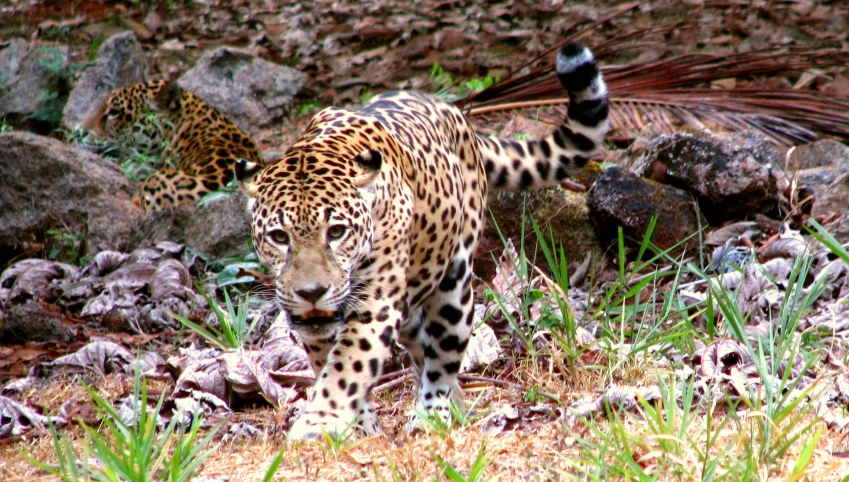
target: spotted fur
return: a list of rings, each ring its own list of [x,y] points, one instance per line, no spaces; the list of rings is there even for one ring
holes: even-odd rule
[[[83,122],[83,126],[101,136],[111,138],[124,145],[132,145],[145,153],[164,158],[174,166],[158,170],[138,187],[141,202],[147,211],[164,209],[180,204],[196,202],[208,193],[221,188],[233,179],[233,170],[236,160],[244,158],[254,162],[261,162],[259,150],[249,135],[230,122],[219,112],[195,95],[180,88],[175,82],[152,81],[144,83],[133,84],[110,92],[97,109]]]
[[[547,186],[584,171],[590,158],[599,151],[607,130],[607,89],[589,49],[570,43],[559,51],[556,72],[571,98],[567,120],[545,139],[516,141],[478,137],[461,111],[428,94],[389,91],[355,112],[329,107],[315,116],[306,131],[278,163],[266,168],[239,160],[235,176],[251,199],[253,238],[260,257],[276,276],[276,292],[307,349],[318,380],[303,413],[290,429],[290,438],[318,438],[323,430],[337,434],[353,426],[369,434],[380,429],[368,402],[369,393],[397,341],[404,345],[412,357],[420,377],[417,407],[448,419],[451,400],[461,401],[457,377],[473,325],[472,257],[484,227],[487,187],[509,189]]]

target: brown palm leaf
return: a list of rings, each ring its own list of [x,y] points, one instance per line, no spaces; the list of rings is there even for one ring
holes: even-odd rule
[[[833,49],[795,49],[784,47],[724,55],[690,54],[662,60],[603,67],[611,98],[611,122],[613,130],[626,141],[645,124],[653,122],[670,132],[683,125],[697,129],[712,125],[731,130],[756,129],[780,145],[791,145],[809,142],[821,137],[830,137],[849,142],[849,99],[804,89],[711,88],[711,83],[725,79],[745,79],[847,65],[847,53]],[[471,116],[549,105],[564,105],[569,101],[549,66],[519,77],[509,78],[483,91],[457,101],[462,107],[474,102],[475,107],[468,112]],[[635,39],[674,28],[682,28],[681,24],[632,32],[595,47],[596,56],[601,59],[625,48],[633,48]],[[546,58],[550,50],[537,58]]]

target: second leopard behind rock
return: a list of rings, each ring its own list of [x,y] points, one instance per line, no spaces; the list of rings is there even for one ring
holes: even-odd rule
[[[236,164],[236,177],[251,200],[253,240],[260,257],[276,278],[276,292],[307,349],[318,379],[304,411],[290,429],[289,438],[321,438],[323,430],[338,435],[353,427],[369,433],[380,429],[367,398],[397,340],[405,346],[415,363],[420,379],[417,409],[448,419],[451,401],[462,401],[457,377],[473,326],[472,258],[485,225],[487,190],[543,187],[583,172],[592,156],[600,150],[608,128],[607,88],[591,52],[579,44],[567,44],[557,55],[557,74],[571,99],[567,119],[553,134],[538,140],[490,139],[477,135],[460,110],[428,94],[388,91],[357,111],[328,107],[314,117],[304,133],[278,163],[266,168],[244,160]]]
[[[141,150],[167,159],[173,166],[159,169],[137,187],[142,206],[148,211],[164,209],[177,205],[197,202],[206,194],[221,188],[233,179],[233,168],[236,160],[242,158],[261,163],[260,152],[250,136],[197,96],[180,88],[175,82],[151,81],[130,85],[110,92],[95,111],[82,123],[84,128],[122,144],[135,146]]]

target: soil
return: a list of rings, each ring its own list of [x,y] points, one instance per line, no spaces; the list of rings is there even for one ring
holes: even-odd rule
[[[241,47],[266,60],[307,72],[310,80],[285,118],[256,137],[265,153],[282,152],[320,106],[355,105],[387,89],[449,90],[461,97],[478,83],[530,71],[526,64],[570,36],[593,47],[617,40],[623,47],[601,60],[605,65],[670,58],[693,51],[714,54],[751,51],[774,46],[848,49],[849,6],[843,2],[756,0],[652,0],[632,3],[511,0],[484,2],[444,0],[359,2],[355,0],[281,1],[168,0],[162,1],[8,0],[0,6],[0,49],[9,38],[21,37],[43,45],[69,45],[72,65],[81,66],[90,60],[98,45],[111,35],[129,29],[136,33],[149,59],[153,78],[175,79],[190,68],[205,51],[223,45]],[[583,440],[599,440],[589,426],[577,425],[567,433],[549,417],[533,418],[536,404],[559,409],[583,397],[597,395],[612,382],[642,386],[655,379],[657,366],[632,360],[619,365],[615,374],[592,367],[612,366],[612,352],[587,351],[567,363],[562,352],[499,361],[482,375],[520,385],[466,384],[467,401],[483,411],[520,407],[521,423],[497,437],[482,436],[479,423],[459,428],[448,435],[409,435],[404,427],[413,398],[410,381],[377,394],[385,434],[337,446],[285,443],[286,410],[260,405],[232,414],[229,423],[246,422],[263,428],[262,437],[234,437],[222,442],[202,467],[207,480],[259,480],[277,452],[288,451],[277,475],[282,480],[427,480],[441,478],[440,459],[468,475],[480,449],[492,459],[486,477],[503,480],[555,480],[577,478],[615,479],[615,473],[598,474],[578,449]],[[25,460],[24,453],[40,460],[56,460],[51,438],[23,436],[0,442],[0,480],[54,480]],[[808,87],[829,94],[849,95],[849,73],[845,67],[818,71],[788,71],[778,75],[726,80],[726,86],[741,82],[766,88]],[[72,406],[95,422],[90,409],[80,408],[87,396],[79,381],[58,379],[29,390],[19,397],[50,415]],[[841,454],[847,453],[847,441],[837,430],[827,429],[812,451],[814,463],[805,475],[810,480],[839,480],[849,469]],[[640,445],[623,435],[620,450],[649,474],[668,463],[662,459],[667,441],[685,436],[706,437],[696,425],[652,440],[655,445]],[[14,372],[21,374],[39,361],[65,353],[69,347],[39,345],[0,350],[0,358],[15,358]],[[757,410],[751,410],[739,424],[716,431],[715,450],[747,451],[743,430],[756,431]],[[763,463],[754,478],[765,480],[787,476],[803,452],[797,442],[777,461]],[[131,390],[128,380],[112,375],[90,380],[105,397],[114,400]],[[644,435],[643,420],[629,418],[618,423],[599,422],[603,432]],[[482,132],[499,132],[509,117],[472,118]],[[696,449],[676,453],[683,468],[705,463]],[[705,472],[694,471],[659,473],[661,480],[695,479]],[[131,346],[147,345],[149,338],[115,334],[109,336]],[[531,387],[560,401],[527,401]],[[657,32],[624,42],[623,36],[648,29]],[[75,425],[67,431],[75,442],[82,438],[83,429]]]

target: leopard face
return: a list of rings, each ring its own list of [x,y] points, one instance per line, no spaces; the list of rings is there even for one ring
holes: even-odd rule
[[[351,274],[371,250],[374,233],[373,219],[370,215],[373,198],[368,186],[377,172],[365,172],[357,178],[321,176],[325,172],[347,168],[338,158],[339,151],[306,153],[295,149],[281,159],[273,173],[273,183],[261,178],[255,204],[263,207],[253,211],[254,241],[259,256],[276,276],[276,290],[279,300],[295,322],[314,325],[338,320],[357,283]],[[376,151],[364,151],[357,156],[379,164],[380,153]]]
[[[101,135],[114,136],[133,124],[150,111],[152,105],[151,101],[165,82],[157,82],[152,84],[137,84],[113,91],[106,96],[97,110],[83,125]]]

